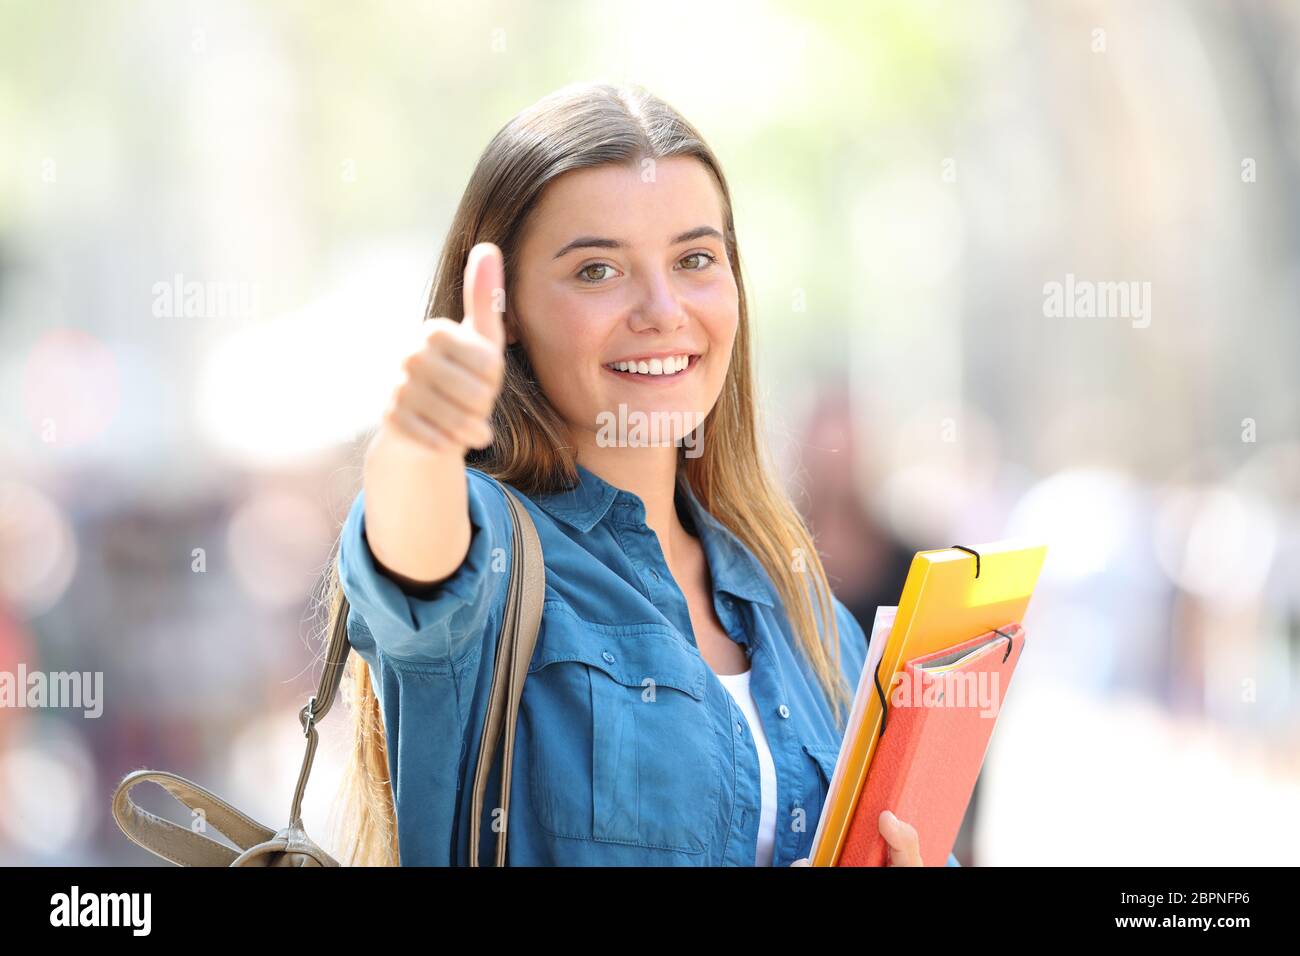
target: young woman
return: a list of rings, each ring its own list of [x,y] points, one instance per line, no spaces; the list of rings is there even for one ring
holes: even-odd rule
[[[866,648],[863,632],[829,588],[813,542],[772,472],[756,420],[749,323],[728,187],[717,160],[696,131],[666,104],[638,89],[587,85],[563,88],[516,116],[488,143],[455,215],[433,285],[424,329],[366,451],[363,485],[342,528],[334,589],[347,594],[353,657],[348,686],[356,721],[344,858],[355,864],[465,865],[471,826],[481,826],[482,864],[490,864],[496,841],[490,817],[471,819],[470,787],[512,559],[506,483],[523,496],[544,550],[547,601],[523,694],[512,781],[508,857],[513,865],[805,865]],[[880,822],[895,865],[920,865],[915,829],[887,814]],[[630,438],[617,421],[645,426]]]

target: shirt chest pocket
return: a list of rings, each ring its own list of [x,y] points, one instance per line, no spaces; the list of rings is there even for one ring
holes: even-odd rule
[[[804,744],[802,748],[815,769],[812,776],[816,783],[814,803],[810,809],[814,826],[818,821],[828,795],[839,753],[839,744]]]
[[[522,702],[530,756],[530,796],[540,826],[553,836],[695,853],[706,851],[717,825],[722,779],[718,738],[705,704],[706,664],[669,626],[656,624],[602,625],[580,620],[564,605],[548,601],[543,618],[543,631],[529,669]]]
[[[821,816],[830,788],[839,751],[839,744],[817,743],[804,743],[802,747],[809,801],[802,826],[803,836],[797,851],[798,856],[807,857],[811,855],[814,838],[821,821]]]

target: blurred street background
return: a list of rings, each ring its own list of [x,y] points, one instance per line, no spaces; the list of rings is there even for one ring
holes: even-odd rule
[[[108,811],[113,786],[129,770],[148,766],[195,778],[269,826],[286,824],[303,742],[296,715],[319,676],[316,589],[359,481],[362,450],[414,329],[453,209],[486,142],[517,111],[564,84],[589,78],[639,83],[677,107],[713,145],[731,182],[767,431],[839,594],[869,632],[876,605],[894,604],[913,551],[1022,536],[1047,542],[1049,559],[1025,624],[1029,640],[955,853],[964,865],[1287,864],[1300,857],[1300,4],[1281,2],[722,2],[673,7],[617,2],[289,2],[285,0],[1,0],[0,5],[0,670],[103,672],[103,712],[0,707],[0,864],[158,864],[119,833]],[[340,706],[330,713],[307,800],[306,829],[323,842],[350,721]],[[1111,283],[1132,293],[1118,310],[1074,297]],[[162,794],[138,794],[151,810],[174,807]]]

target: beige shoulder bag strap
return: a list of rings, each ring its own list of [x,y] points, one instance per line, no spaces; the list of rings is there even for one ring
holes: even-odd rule
[[[140,770],[130,773],[116,786],[112,806],[113,817],[126,837],[163,859],[181,866],[338,866],[337,862],[305,835],[301,819],[301,805],[318,743],[316,725],[331,708],[339,688],[351,646],[347,633],[348,602],[344,597],[334,623],[317,692],[299,714],[308,741],[291,807],[290,824],[279,832],[260,824],[211,792],[185,778],[165,771]],[[497,836],[495,866],[505,865],[510,783],[519,703],[541,620],[545,588],[543,554],[533,521],[512,490],[503,484],[512,519],[513,556],[488,705],[473,783],[469,865],[478,866],[482,810],[493,757],[504,732],[505,741],[501,780],[500,813],[492,823]],[[158,784],[239,847],[239,851],[190,829],[143,810],[130,798],[132,788],[147,781]]]
[[[494,817],[493,829],[497,834],[495,866],[504,866],[506,861],[506,842],[511,778],[519,703],[537,639],[545,591],[545,572],[541,547],[534,526],[523,505],[508,488],[506,496],[511,507],[513,520],[513,557],[500,637],[497,647],[487,712],[480,740],[479,755],[474,776],[471,811],[469,866],[478,866],[483,804],[493,757],[504,729],[504,751],[502,765],[499,816]]]

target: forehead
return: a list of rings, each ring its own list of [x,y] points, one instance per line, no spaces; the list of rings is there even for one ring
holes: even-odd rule
[[[653,165],[629,164],[607,165],[570,171],[553,180],[544,191],[530,223],[530,238],[567,241],[580,233],[635,242],[638,238],[666,242],[670,235],[700,225],[711,225],[723,232],[722,199],[717,183],[709,169],[696,158],[679,156],[654,161]],[[664,235],[639,237],[636,232],[649,228]]]

